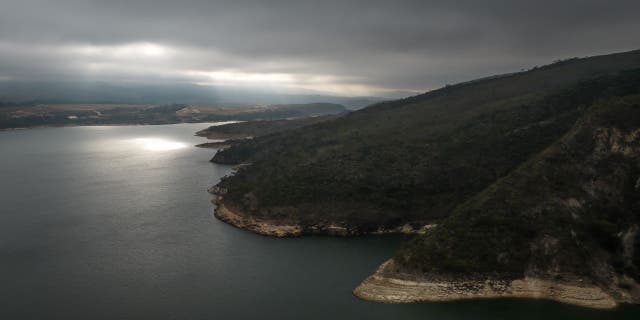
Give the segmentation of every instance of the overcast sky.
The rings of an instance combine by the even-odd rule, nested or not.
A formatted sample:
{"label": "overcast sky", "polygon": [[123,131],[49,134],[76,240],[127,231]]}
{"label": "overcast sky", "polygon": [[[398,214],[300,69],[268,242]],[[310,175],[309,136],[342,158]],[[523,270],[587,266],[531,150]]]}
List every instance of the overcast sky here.
{"label": "overcast sky", "polygon": [[449,1],[379,1],[229,0],[132,0],[0,0],[0,80],[49,80],[124,81],[147,83],[195,83],[204,85],[251,86],[292,90],[315,90],[344,95],[390,95],[398,91],[421,92],[447,84],[499,73],[511,72],[563,58],[640,49],[640,0],[554,0],[521,1],[515,0]]}

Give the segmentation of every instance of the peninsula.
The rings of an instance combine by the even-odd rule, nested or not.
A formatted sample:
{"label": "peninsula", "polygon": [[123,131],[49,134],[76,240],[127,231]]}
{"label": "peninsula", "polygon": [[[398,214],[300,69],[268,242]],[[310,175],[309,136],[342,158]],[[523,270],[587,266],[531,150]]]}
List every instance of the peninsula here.
{"label": "peninsula", "polygon": [[453,85],[405,99],[379,103],[330,120],[281,131],[238,142],[217,152],[212,162],[245,165],[234,174],[223,179],[212,191],[216,194],[216,217],[240,228],[271,236],[296,236],[308,234],[353,235],[399,232],[419,234],[353,292],[360,298],[384,302],[439,301],[491,297],[517,297],[542,298],[589,307],[610,308],[622,303],[640,303],[640,216],[640,72],[640,50],[602,56],[570,59],[522,72],[490,77]]}

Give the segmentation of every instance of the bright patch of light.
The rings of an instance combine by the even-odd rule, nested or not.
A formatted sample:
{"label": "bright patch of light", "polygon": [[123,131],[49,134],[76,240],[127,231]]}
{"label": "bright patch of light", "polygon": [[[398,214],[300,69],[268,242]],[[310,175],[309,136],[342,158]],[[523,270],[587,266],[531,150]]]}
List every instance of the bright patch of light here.
{"label": "bright patch of light", "polygon": [[157,138],[137,138],[132,141],[141,146],[143,149],[151,151],[167,151],[181,149],[187,147],[187,144],[181,142],[173,141]]}
{"label": "bright patch of light", "polygon": [[203,84],[214,85],[279,85],[288,86],[295,83],[295,78],[288,74],[274,73],[253,73],[230,71],[215,71],[211,72],[201,71],[188,71],[185,75],[190,76],[201,77],[207,80],[203,82]]}
{"label": "bright patch of light", "polygon": [[273,88],[295,90],[310,90],[310,92],[323,92],[336,95],[354,96],[373,95],[380,92],[398,90],[396,89],[387,89],[357,84],[358,79],[343,78],[327,75],[300,75],[281,73],[255,73],[236,71],[205,71],[191,70],[184,73],[187,77],[203,79],[193,83],[204,86],[228,86],[264,88]]}
{"label": "bright patch of light", "polygon": [[167,49],[165,47],[153,44],[147,43],[140,45],[134,49],[141,54],[145,56],[152,56],[150,57],[159,56],[163,56],[167,53]]}
{"label": "bright patch of light", "polygon": [[70,51],[82,55],[90,57],[124,59],[141,58],[160,58],[165,57],[171,54],[173,50],[168,47],[157,44],[145,42],[140,43],[132,43],[120,45],[105,45],[99,46],[95,45],[77,46],[69,48]]}

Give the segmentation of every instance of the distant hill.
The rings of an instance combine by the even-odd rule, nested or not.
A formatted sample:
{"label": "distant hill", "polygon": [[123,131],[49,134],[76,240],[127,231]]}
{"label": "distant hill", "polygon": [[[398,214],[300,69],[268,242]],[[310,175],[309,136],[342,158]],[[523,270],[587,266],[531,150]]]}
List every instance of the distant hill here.
{"label": "distant hill", "polygon": [[189,106],[180,104],[164,105],[132,105],[110,104],[43,104],[22,106],[8,105],[0,108],[0,129],[42,126],[100,125],[119,124],[157,124],[229,121],[271,120],[318,116],[343,113],[348,110],[342,105],[327,103],[312,103],[308,104],[278,105],[243,107],[238,106],[234,107]]}
{"label": "distant hill", "polygon": [[[637,96],[640,92],[640,51],[563,61],[529,71],[466,82],[405,99],[380,103],[330,121],[245,141],[217,153],[213,160],[223,163],[252,163],[218,184],[218,217],[232,224],[261,233],[281,236],[319,233],[332,234],[356,234],[394,231],[427,233],[405,246],[393,260],[398,272],[417,275],[433,274],[485,278],[513,279],[531,276],[558,281],[583,281],[610,298],[609,302],[638,302],[639,260],[638,213],[640,162],[637,149],[640,137],[640,116]],[[425,230],[424,225],[436,225],[435,229]],[[550,297],[548,292],[539,295]]]}
{"label": "distant hill", "polygon": [[295,118],[319,116],[346,112],[348,110],[343,106],[338,104],[326,103],[310,103],[308,104],[298,104],[276,105],[249,107],[207,107],[195,106],[182,109],[178,113],[179,117],[188,118],[195,121],[201,121],[206,119],[208,121],[244,121],[267,120],[276,120],[290,118]]}
{"label": "distant hill", "polygon": [[268,135],[288,130],[291,130],[318,123],[337,118],[343,114],[339,114],[307,117],[291,119],[271,120],[259,120],[253,121],[232,123],[220,125],[215,125],[203,130],[197,132],[196,135],[206,137],[213,140],[224,140],[225,144],[240,142],[235,140],[240,140]]}

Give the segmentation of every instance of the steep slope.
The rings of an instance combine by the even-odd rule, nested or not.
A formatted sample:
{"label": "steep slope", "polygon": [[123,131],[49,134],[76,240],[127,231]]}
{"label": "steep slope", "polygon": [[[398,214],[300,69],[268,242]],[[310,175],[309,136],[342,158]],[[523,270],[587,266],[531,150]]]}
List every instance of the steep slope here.
{"label": "steep slope", "polygon": [[[599,99],[638,92],[640,74],[636,71],[622,71],[640,67],[640,51],[565,61],[526,72],[470,82],[448,87],[411,98],[378,104],[333,120],[303,128],[269,135],[241,143],[217,153],[213,160],[222,163],[252,163],[218,185],[218,217],[235,225],[261,233],[279,235],[295,235],[309,233],[352,234],[393,231],[417,231],[448,216],[461,203],[508,174],[519,165],[548,146],[566,133],[589,105]],[[278,231],[281,226],[288,232]]]}
{"label": "steep slope", "polygon": [[406,244],[393,259],[384,265],[355,291],[358,296],[376,301],[399,302],[429,300],[434,301],[488,297],[523,297],[546,298],[586,306],[604,308],[612,307],[621,302],[640,303],[640,161],[640,90],[636,95],[613,98],[596,102],[565,136],[509,174],[456,208],[452,215],[431,231]]}

